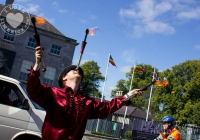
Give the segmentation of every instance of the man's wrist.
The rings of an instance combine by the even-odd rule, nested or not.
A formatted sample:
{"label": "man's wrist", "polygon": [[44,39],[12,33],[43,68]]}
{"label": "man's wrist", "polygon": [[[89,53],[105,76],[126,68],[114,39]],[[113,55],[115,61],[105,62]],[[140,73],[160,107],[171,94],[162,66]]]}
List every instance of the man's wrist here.
{"label": "man's wrist", "polygon": [[39,63],[35,63],[33,67],[34,72],[35,71],[38,71],[40,68],[40,63],[38,64]]}
{"label": "man's wrist", "polygon": [[131,97],[127,94],[125,94],[126,99],[127,98],[129,98]]}

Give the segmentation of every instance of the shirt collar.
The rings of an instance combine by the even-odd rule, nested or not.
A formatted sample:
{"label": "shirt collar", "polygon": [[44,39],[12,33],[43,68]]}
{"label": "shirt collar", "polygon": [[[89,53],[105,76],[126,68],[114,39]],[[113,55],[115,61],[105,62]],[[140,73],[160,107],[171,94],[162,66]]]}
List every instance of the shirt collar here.
{"label": "shirt collar", "polygon": [[66,93],[66,92],[70,91],[74,94],[83,94],[83,92],[79,90],[75,93],[74,92],[71,87],[67,86],[64,87],[60,89],[62,90],[62,91]]}

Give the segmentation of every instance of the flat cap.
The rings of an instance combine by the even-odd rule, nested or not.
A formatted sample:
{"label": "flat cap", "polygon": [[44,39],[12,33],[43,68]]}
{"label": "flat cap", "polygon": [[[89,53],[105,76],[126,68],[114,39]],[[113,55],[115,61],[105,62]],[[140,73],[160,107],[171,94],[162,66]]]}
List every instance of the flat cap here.
{"label": "flat cap", "polygon": [[[62,79],[69,71],[74,70],[78,67],[74,65],[70,65],[70,66],[65,67],[61,72],[58,77],[58,81],[59,87],[63,88],[63,80]],[[78,69],[79,71],[80,76],[81,74],[81,82],[83,79],[84,74],[82,69],[80,66]]]}

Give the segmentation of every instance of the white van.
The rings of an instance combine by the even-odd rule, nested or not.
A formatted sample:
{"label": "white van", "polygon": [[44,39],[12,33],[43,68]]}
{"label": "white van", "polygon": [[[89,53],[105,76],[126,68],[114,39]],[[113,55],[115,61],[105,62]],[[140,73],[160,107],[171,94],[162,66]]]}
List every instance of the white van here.
{"label": "white van", "polygon": [[0,75],[0,139],[3,140],[40,140],[41,138],[41,130],[46,112],[38,105],[29,99],[24,85],[19,81],[15,79],[6,76]]}

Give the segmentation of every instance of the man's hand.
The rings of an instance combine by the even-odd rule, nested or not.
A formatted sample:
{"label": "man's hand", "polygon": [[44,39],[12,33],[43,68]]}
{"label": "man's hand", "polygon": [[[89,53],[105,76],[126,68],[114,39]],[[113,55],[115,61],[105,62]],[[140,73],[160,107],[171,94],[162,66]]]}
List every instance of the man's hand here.
{"label": "man's hand", "polygon": [[128,96],[134,96],[134,97],[142,94],[144,92],[140,90],[142,89],[135,89],[127,93]]}
{"label": "man's hand", "polygon": [[129,100],[129,99],[137,96],[142,94],[144,92],[140,89],[135,89],[129,92],[125,95],[127,97],[122,101],[126,101]]}
{"label": "man's hand", "polygon": [[35,48],[35,53],[36,63],[39,64],[41,63],[41,60],[44,56],[44,48],[41,48],[41,46],[39,46]]}
{"label": "man's hand", "polygon": [[44,50],[45,49],[41,48],[41,46],[39,46],[35,48],[35,57],[36,61],[34,66],[33,69],[35,71],[39,70],[41,62],[41,60],[44,56]]}

